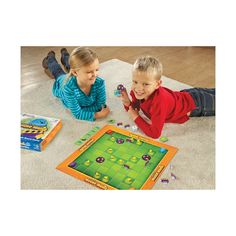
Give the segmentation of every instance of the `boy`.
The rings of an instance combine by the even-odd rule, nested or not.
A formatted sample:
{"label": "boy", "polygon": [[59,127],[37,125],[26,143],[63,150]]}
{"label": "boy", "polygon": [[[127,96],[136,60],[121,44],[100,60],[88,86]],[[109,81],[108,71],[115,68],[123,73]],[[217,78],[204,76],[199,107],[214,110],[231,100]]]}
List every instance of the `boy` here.
{"label": "boy", "polygon": [[[164,123],[170,122],[173,123],[183,123],[189,120],[189,116],[215,116],[215,89],[209,89],[197,88],[187,89],[180,91],[173,91],[167,88],[161,86],[162,82],[161,78],[162,74],[162,64],[157,58],[150,56],[143,56],[138,58],[134,64],[132,73],[133,81],[130,94],[132,98],[131,102],[126,90],[121,92],[121,99],[125,108],[138,127],[148,136],[154,138],[158,138],[161,134]],[[140,108],[146,116],[150,119],[149,123],[142,118],[139,114]]]}

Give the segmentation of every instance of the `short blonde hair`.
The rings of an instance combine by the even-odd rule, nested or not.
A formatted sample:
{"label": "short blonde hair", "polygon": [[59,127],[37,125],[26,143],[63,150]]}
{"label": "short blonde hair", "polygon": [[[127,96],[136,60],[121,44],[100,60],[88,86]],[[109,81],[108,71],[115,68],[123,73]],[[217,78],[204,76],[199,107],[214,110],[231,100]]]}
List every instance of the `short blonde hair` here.
{"label": "short blonde hair", "polygon": [[159,60],[159,59],[152,56],[146,55],[147,56],[142,56],[136,59],[136,60],[133,66],[133,72],[145,72],[149,74],[154,75],[158,81],[161,77],[163,72],[163,68],[162,64]]}

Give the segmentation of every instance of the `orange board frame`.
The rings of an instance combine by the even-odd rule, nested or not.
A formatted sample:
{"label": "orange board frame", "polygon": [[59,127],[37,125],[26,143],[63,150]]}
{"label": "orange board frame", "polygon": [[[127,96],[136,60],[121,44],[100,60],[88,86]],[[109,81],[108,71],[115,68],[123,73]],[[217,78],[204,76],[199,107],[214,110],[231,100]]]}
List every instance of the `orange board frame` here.
{"label": "orange board frame", "polygon": [[[69,164],[79,157],[82,154],[106,133],[109,132],[115,132],[136,140],[150,144],[167,150],[166,154],[164,156],[152,172],[147,178],[144,184],[138,189],[143,190],[151,189],[175,155],[178,150],[178,148],[172,146],[164,143],[162,143],[150,138],[142,136],[142,135],[135,133],[129,131],[112,125],[106,125],[96,133],[80,147],[74,152],[65,160],[55,168],[61,171],[76,178],[92,185],[98,188],[106,190],[117,190],[117,188],[106,183],[93,177],[74,169],[68,166]],[[132,189],[134,188],[129,188]]]}

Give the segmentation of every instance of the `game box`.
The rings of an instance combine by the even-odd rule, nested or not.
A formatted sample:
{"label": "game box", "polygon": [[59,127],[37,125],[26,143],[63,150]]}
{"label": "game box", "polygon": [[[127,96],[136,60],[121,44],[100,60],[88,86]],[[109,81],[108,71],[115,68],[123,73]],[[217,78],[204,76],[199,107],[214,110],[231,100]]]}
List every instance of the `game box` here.
{"label": "game box", "polygon": [[30,114],[25,113],[21,114],[21,148],[24,149],[32,150],[37,151],[41,151],[45,149],[46,147],[55,136],[61,128],[62,127],[62,123],[60,119],[53,118],[41,116],[33,114]]}
{"label": "game box", "polygon": [[101,189],[108,189],[113,190],[117,189],[122,190],[132,190],[151,189],[176,153],[178,149],[174,147],[143,136],[111,125],[106,125],[96,133],[82,145],[65,160],[57,166],[57,169],[78,179],[93,185]]}

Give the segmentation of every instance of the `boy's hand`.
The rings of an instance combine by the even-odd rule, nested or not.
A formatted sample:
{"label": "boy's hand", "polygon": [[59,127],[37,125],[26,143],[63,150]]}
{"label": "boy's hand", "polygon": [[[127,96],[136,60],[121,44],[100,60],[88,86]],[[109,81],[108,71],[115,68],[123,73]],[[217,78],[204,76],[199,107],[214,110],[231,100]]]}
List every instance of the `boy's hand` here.
{"label": "boy's hand", "polygon": [[126,88],[125,90],[121,91],[121,96],[119,97],[124,105],[127,106],[129,106],[131,102],[127,93],[127,92]]}
{"label": "boy's hand", "polygon": [[95,113],[95,119],[103,118],[107,116],[108,116],[108,115],[110,112],[110,110],[108,106],[104,107],[103,107],[101,111]]}
{"label": "boy's hand", "polygon": [[129,108],[128,113],[132,120],[135,120],[139,115],[139,113],[137,109],[133,109],[132,106],[129,106]]}

